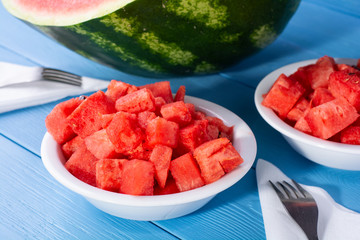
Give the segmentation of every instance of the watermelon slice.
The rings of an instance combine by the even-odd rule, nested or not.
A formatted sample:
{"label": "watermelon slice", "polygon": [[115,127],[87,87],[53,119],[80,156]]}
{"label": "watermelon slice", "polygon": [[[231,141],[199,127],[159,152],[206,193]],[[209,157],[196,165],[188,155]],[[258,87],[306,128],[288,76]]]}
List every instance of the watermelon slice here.
{"label": "watermelon slice", "polygon": [[74,98],[60,103],[56,105],[52,111],[48,114],[45,120],[45,123],[47,130],[53,137],[58,144],[62,144],[68,141],[76,136],[75,132],[73,130],[67,121],[67,117],[80,105],[83,100],[79,98]]}
{"label": "watermelon slice", "polygon": [[66,169],[73,175],[80,180],[93,186],[96,186],[96,163],[98,160],[86,147],[85,145],[81,145],[72,155],[69,159],[65,164]]}
{"label": "watermelon slice", "polygon": [[343,143],[356,145],[360,145],[360,126],[350,126],[342,131],[341,130],[340,141]]}
{"label": "watermelon slice", "polygon": [[311,107],[315,107],[322,104],[332,100],[335,99],[335,98],[330,91],[326,88],[318,87],[320,88],[315,89],[312,96],[311,101],[310,103]]}
{"label": "watermelon slice", "polygon": [[304,116],[304,111],[310,107],[310,102],[305,98],[303,96],[289,112],[287,115],[287,119],[291,121],[295,121],[295,122],[299,120],[300,118]]}
{"label": "watermelon slice", "polygon": [[184,101],[184,100],[186,93],[186,87],[183,85],[179,87],[174,98],[175,103],[177,101]]}
{"label": "watermelon slice", "polygon": [[307,78],[313,90],[314,89],[321,87],[325,87],[325,89],[328,85],[328,81],[330,74],[336,70],[337,70],[337,67],[335,62],[333,58],[328,56],[324,56],[320,58],[319,58],[316,63],[305,67],[304,66],[306,73]]}
{"label": "watermelon slice", "polygon": [[117,99],[115,105],[116,110],[119,111],[123,111],[133,113],[138,113],[144,111],[154,111],[155,109],[155,100],[153,95],[150,90],[146,89],[142,89],[135,91]]}
{"label": "watermelon slice", "polygon": [[135,159],[133,160],[127,161],[123,163],[123,168],[120,187],[120,192],[127,194],[134,195],[153,195],[154,187],[154,176],[155,172],[153,162]]}
{"label": "watermelon slice", "polygon": [[119,192],[120,190],[121,179],[123,166],[124,162],[129,161],[126,159],[102,159],[96,162],[96,186],[99,188],[106,190],[115,192]]}
{"label": "watermelon slice", "polygon": [[68,159],[69,159],[74,152],[82,145],[85,144],[84,139],[79,136],[77,136],[72,139],[64,144],[63,144],[61,148],[65,158]]}
{"label": "watermelon slice", "polygon": [[310,109],[308,113],[305,115],[305,119],[307,122],[314,136],[324,139],[327,139],[344,129],[354,122],[359,116],[355,108],[344,99],[340,98],[337,98],[333,100],[320,105],[316,107]]}
{"label": "watermelon slice", "polygon": [[155,113],[153,112],[148,111],[144,111],[139,113],[138,113],[137,117],[138,123],[141,128],[145,130],[147,126],[148,122],[149,122],[157,117]]}
{"label": "watermelon slice", "polygon": [[108,99],[104,92],[98,91],[85,99],[68,117],[68,121],[74,132],[84,138],[101,129],[102,127],[102,122],[101,117],[103,114],[107,114],[115,112],[114,103]]}
{"label": "watermelon slice", "polygon": [[205,184],[201,176],[200,171],[192,155],[193,154],[187,153],[171,161],[170,166],[170,171],[172,175],[175,180],[176,185],[180,192],[181,192],[197,188],[202,186]]}
{"label": "watermelon slice", "polygon": [[141,144],[144,137],[140,127],[138,126],[137,119],[137,115],[125,112],[117,112],[113,118],[111,122],[106,129],[106,132],[111,142],[114,144],[116,152],[125,154],[130,152],[137,148]]}
{"label": "watermelon slice", "polygon": [[167,180],[169,168],[173,150],[170,147],[162,145],[156,145],[153,150],[150,156],[150,161],[154,164],[155,168],[155,175],[158,185],[162,188],[164,188]]}
{"label": "watermelon slice", "polygon": [[300,98],[305,92],[306,90],[299,82],[292,79],[283,74],[281,74],[276,81],[268,93],[262,101],[262,105],[263,105],[272,109],[278,114],[280,118],[285,119],[288,113],[293,107]]}

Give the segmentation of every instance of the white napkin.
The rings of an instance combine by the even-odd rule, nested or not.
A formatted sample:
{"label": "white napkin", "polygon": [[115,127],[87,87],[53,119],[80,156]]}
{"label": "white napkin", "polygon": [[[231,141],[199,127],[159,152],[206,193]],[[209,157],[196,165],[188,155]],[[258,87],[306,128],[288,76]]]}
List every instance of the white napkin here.
{"label": "white napkin", "polygon": [[[272,164],[260,158],[257,163],[256,170],[257,181],[266,234],[268,240],[283,240],[307,239],[305,234],[287,212],[273,189],[269,183],[269,179],[273,182],[286,180],[287,181],[292,181],[278,169]],[[360,239],[360,214],[345,208],[335,202],[327,192],[321,188],[303,185],[301,184],[305,189],[311,193],[317,202],[319,211],[318,234],[320,240],[337,240],[342,239],[351,240]]]}
{"label": "white napkin", "polygon": [[[21,83],[0,87],[0,113],[31,106],[38,105],[61,99],[65,97],[79,95],[107,88],[109,82],[107,81],[84,77],[82,78],[82,87],[42,80],[33,82]],[[13,68],[1,68],[1,72],[2,78],[16,77],[23,76],[30,79],[39,74],[35,71],[28,71],[26,76],[20,73],[22,72],[15,72]]]}

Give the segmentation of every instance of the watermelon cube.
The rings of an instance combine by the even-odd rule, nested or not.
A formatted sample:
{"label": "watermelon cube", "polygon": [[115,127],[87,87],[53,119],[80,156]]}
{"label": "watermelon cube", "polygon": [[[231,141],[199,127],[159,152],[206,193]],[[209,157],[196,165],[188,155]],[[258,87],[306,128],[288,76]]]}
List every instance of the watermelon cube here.
{"label": "watermelon cube", "polygon": [[106,93],[105,91],[106,96],[108,96],[114,103],[119,98],[126,95],[127,94],[133,92],[137,90],[137,87],[133,85],[128,84],[124,82],[115,80],[111,80],[109,84]]}
{"label": "watermelon cube", "polygon": [[170,171],[175,181],[176,185],[180,192],[186,191],[189,190],[203,186],[205,184],[204,181],[201,176],[200,171],[191,153],[187,153],[171,161],[170,166]]}
{"label": "watermelon cube", "polygon": [[155,172],[153,162],[135,159],[134,160],[130,160],[123,163],[123,168],[120,187],[120,192],[127,194],[134,195],[153,195],[154,185],[154,176]]}
{"label": "watermelon cube", "polygon": [[296,122],[294,126],[294,128],[298,130],[308,134],[312,134],[312,132],[307,121],[305,119],[306,114],[307,114],[310,109],[311,108],[309,108],[305,110],[302,117],[299,118]]}
{"label": "watermelon cube", "polygon": [[350,125],[357,119],[359,115],[354,107],[350,104],[343,98],[338,98],[320,105],[316,107],[310,109],[308,113],[305,115],[305,119],[307,122],[314,136],[324,139],[328,139],[334,135]]}
{"label": "watermelon cube", "polygon": [[208,116],[206,116],[207,121],[208,119],[209,125],[210,127],[211,125],[217,127],[219,132],[218,136],[221,137],[225,137],[232,141],[233,135],[233,126],[230,127],[226,126],[222,120],[216,117]]}
{"label": "watermelon cube", "polygon": [[84,139],[86,145],[88,149],[95,157],[99,159],[111,158],[115,158],[120,155],[115,151],[115,147],[113,143],[110,140],[106,132],[106,129],[102,129],[98,131],[89,136]]}
{"label": "watermelon cube", "polygon": [[96,186],[96,163],[98,160],[86,147],[85,145],[81,145],[72,155],[69,159],[65,164],[66,169],[73,175],[80,180],[93,186]]}
{"label": "watermelon cube", "polygon": [[172,148],[162,145],[156,145],[153,150],[150,156],[150,161],[154,164],[155,170],[155,175],[158,185],[162,188],[164,188],[167,180],[170,163],[172,156]]}
{"label": "watermelon cube", "polygon": [[171,89],[170,82],[168,81],[159,81],[161,82],[157,82],[145,85],[139,87],[140,89],[144,88],[148,89],[153,93],[154,97],[162,97],[166,102],[167,103],[173,102],[173,98]]}
{"label": "watermelon cube", "polygon": [[174,179],[171,174],[169,174],[165,186],[163,188],[158,185],[158,184],[154,186],[154,195],[165,195],[169,194],[178,193],[179,191],[179,190]]}
{"label": "watermelon cube", "polygon": [[84,138],[101,129],[102,127],[102,122],[101,117],[103,114],[107,114],[115,112],[114,103],[106,97],[105,93],[101,91],[98,91],[85,99],[68,117],[68,121],[75,133]]}
{"label": "watermelon cube", "polygon": [[342,131],[341,130],[340,141],[343,143],[356,145],[360,145],[360,126],[350,126]]}
{"label": "watermelon cube", "polygon": [[358,111],[360,111],[360,71],[353,73],[345,70],[343,71],[337,71],[330,75],[329,80],[329,89],[332,94],[336,97],[343,97],[349,101],[357,110]]}
{"label": "watermelon cube", "polygon": [[106,134],[107,132],[108,137],[115,147],[115,151],[119,153],[123,153],[125,154],[130,152],[137,148],[141,144],[144,137],[140,127],[138,125],[137,120],[137,116],[134,114],[120,111],[116,113],[112,120],[106,129]]}
{"label": "watermelon cube", "polygon": [[185,86],[183,85],[179,87],[174,98],[175,103],[177,101],[184,101],[186,90]]}
{"label": "watermelon cube", "polygon": [[160,111],[162,106],[168,103],[163,99],[165,98],[159,97],[155,97],[155,112],[157,116],[161,116],[161,115]]}
{"label": "watermelon cube", "polygon": [[169,121],[161,117],[156,117],[156,118],[150,121],[147,126],[146,129],[147,142],[148,146],[152,148],[159,144],[165,145],[174,148],[176,147],[178,143],[179,130],[179,126],[176,122]]}
{"label": "watermelon cube", "polygon": [[272,109],[277,113],[280,118],[285,119],[288,113],[293,107],[300,98],[305,92],[305,89],[299,82],[292,79],[283,74],[281,74],[263,100],[261,104]]}
{"label": "watermelon cube", "polygon": [[68,159],[71,157],[71,156],[80,146],[85,144],[84,139],[79,136],[77,136],[75,137],[61,146],[61,148],[65,158]]}
{"label": "watermelon cube", "polygon": [[198,164],[200,168],[201,174],[206,184],[211,183],[221,178],[225,173],[224,169],[220,162],[221,160],[224,165],[227,171],[235,167],[243,161],[240,156],[236,156],[233,151],[234,150],[227,146],[231,142],[226,138],[220,138],[206,142],[198,147],[194,151],[194,157]]}
{"label": "watermelon cube", "polygon": [[310,107],[310,103],[306,98],[302,97],[289,112],[287,115],[287,118],[288,120],[296,122],[297,121],[302,117],[304,116],[304,111]]}
{"label": "watermelon cube", "polygon": [[76,136],[75,132],[73,130],[67,121],[67,117],[80,105],[83,100],[79,98],[74,98],[60,103],[56,105],[53,109],[47,116],[45,120],[45,123],[47,130],[58,144],[62,144],[68,141]]}
{"label": "watermelon cube", "polygon": [[149,149],[146,145],[145,143],[141,143],[133,150],[128,152],[125,156],[129,159],[135,159],[146,160],[146,161],[150,160],[150,156],[152,152],[152,149]]}
{"label": "watermelon cube", "polygon": [[180,127],[184,126],[190,123],[192,119],[191,113],[188,108],[183,101],[176,101],[178,102],[174,102],[166,104],[162,106],[160,112],[163,118],[168,119],[166,120],[172,121],[178,123]]}
{"label": "watermelon cube", "polygon": [[113,113],[109,114],[105,114],[101,115],[101,124],[102,128],[106,128],[109,125],[113,118],[115,114],[116,113]]}
{"label": "watermelon cube", "polygon": [[133,113],[138,113],[144,111],[155,111],[155,99],[151,91],[147,89],[141,89],[134,92],[128,94],[117,99],[115,105],[116,110],[119,111],[123,111]]}
{"label": "watermelon cube", "polygon": [[330,91],[326,88],[322,88],[318,87],[320,88],[315,89],[312,96],[311,101],[310,103],[311,107],[315,107],[322,104],[332,100],[335,98]]}
{"label": "watermelon cube", "polygon": [[208,158],[210,158],[214,159],[211,161],[218,161],[221,165],[225,173],[231,172],[234,169],[239,165],[245,161],[243,159],[231,143],[228,143],[227,145],[223,147]]}
{"label": "watermelon cube", "polygon": [[195,148],[203,143],[208,140],[209,140],[208,131],[208,121],[206,120],[195,120],[190,124],[184,127],[179,130],[179,139],[178,146],[175,150],[176,152],[176,156],[179,156],[184,154],[188,152],[193,152]]}
{"label": "watermelon cube", "polygon": [[96,186],[99,188],[106,190],[115,192],[119,192],[120,190],[121,179],[123,166],[124,162],[129,161],[126,159],[102,159],[96,162]]}
{"label": "watermelon cube", "polygon": [[137,117],[138,123],[141,128],[145,130],[147,126],[148,122],[149,122],[157,117],[155,113],[153,112],[148,111],[144,111],[139,113],[138,113]]}

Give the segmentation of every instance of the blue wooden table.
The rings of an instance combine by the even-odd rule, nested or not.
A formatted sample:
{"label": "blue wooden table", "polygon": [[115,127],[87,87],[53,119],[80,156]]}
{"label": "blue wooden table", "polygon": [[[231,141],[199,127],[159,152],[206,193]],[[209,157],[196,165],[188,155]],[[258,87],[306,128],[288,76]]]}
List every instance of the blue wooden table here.
{"label": "blue wooden table", "polygon": [[[0,114],[0,239],[243,239],[266,239],[255,176],[255,167],[237,184],[217,196],[206,206],[190,215],[172,220],[153,222],[144,222],[121,219],[102,212],[94,207],[83,198],[62,186],[47,172],[42,163],[40,153],[40,145],[45,132],[44,118],[59,101]],[[360,212],[360,172],[339,170],[321,166],[302,157],[293,150],[278,133],[265,123],[257,112],[253,100],[253,95],[258,82],[270,72],[284,65],[297,61],[316,58],[326,55],[337,57],[360,58],[360,2],[356,0],[304,0],[284,31],[276,41],[264,50],[221,73],[202,77],[193,77],[170,80],[173,89],[177,89],[181,84],[186,86],[188,95],[204,98],[226,107],[244,119],[253,130],[257,140],[258,148],[257,158],[263,158],[275,164],[289,176],[304,184],[320,186],[330,193],[335,201],[355,211]],[[103,66],[82,57],[32,29],[6,12],[0,3],[0,60],[21,64],[49,66],[96,78],[121,80],[137,85],[148,83],[149,79],[131,76]]]}

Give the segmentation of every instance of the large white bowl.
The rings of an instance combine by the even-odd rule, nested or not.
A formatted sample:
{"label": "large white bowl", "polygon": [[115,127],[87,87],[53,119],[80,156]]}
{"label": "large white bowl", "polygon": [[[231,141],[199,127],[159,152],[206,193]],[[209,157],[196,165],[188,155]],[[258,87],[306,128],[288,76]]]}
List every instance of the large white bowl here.
{"label": "large white bowl", "polygon": [[[267,75],[258,85],[255,92],[255,104],[258,111],[262,117],[268,124],[281,133],[285,139],[295,150],[306,158],[319,164],[334,168],[349,170],[360,170],[360,146],[340,143],[320,139],[304,133],[295,129],[283,121],[270,109],[262,105],[263,95],[268,92],[275,81],[281,73],[283,73],[288,76],[296,71],[300,67],[316,62],[316,58],[312,60],[302,61],[285,66],[274,71]],[[355,65],[357,60],[353,59],[335,59],[337,63],[345,63],[351,65]]]}
{"label": "large white bowl", "polygon": [[198,110],[204,111],[208,115],[218,117],[223,120],[226,125],[230,126],[234,125],[234,134],[233,145],[245,160],[241,165],[215,182],[196,189],[180,193],[157,196],[135,196],[107,191],[91,186],[79,180],[69,173],[64,166],[65,160],[59,146],[48,132],[43,139],[41,147],[41,155],[43,163],[52,176],[63,185],[73,191],[83,196],[96,207],[105,212],[122,218],[151,221],[169,219],[179,217],[191,213],[205,205],[208,202],[217,194],[225,190],[240,180],[249,170],[253,164],[256,156],[257,148],[256,141],[253,133],[246,123],[240,118],[229,110],[208,101],[193,97],[186,96],[185,102],[194,103]]}

